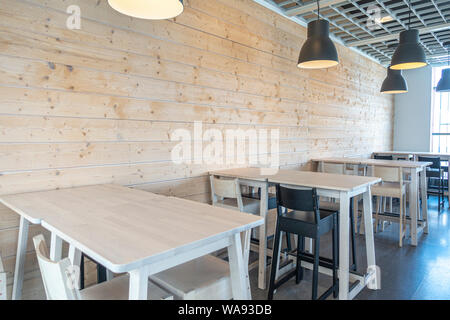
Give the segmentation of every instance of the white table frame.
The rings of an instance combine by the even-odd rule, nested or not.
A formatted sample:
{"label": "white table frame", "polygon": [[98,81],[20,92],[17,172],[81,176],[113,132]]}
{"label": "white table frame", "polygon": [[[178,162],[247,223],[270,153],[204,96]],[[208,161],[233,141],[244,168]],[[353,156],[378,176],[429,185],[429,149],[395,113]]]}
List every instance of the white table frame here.
{"label": "white table frame", "polygon": [[[245,233],[245,237],[249,236],[252,228],[260,226],[264,223],[262,219],[207,238],[190,244],[175,248],[166,252],[124,265],[115,265],[97,253],[40,218],[33,217],[9,204],[0,197],[0,203],[2,203],[20,215],[20,222],[14,278],[12,300],[21,300],[23,286],[25,261],[29,228],[30,224],[40,225],[51,232],[51,239],[50,256],[57,261],[62,255],[62,240],[70,244],[68,256],[73,265],[80,265],[81,253],[85,253],[104,266],[111,272],[118,273],[129,273],[130,279],[129,300],[147,300],[149,276],[197,258],[225,248],[228,250],[233,299],[239,300],[247,300],[251,299],[250,283],[248,273],[248,251],[248,247],[243,247],[241,239],[241,233]],[[217,209],[211,205],[211,210]]]}
{"label": "white table frame", "polygon": [[[375,166],[394,167],[401,168],[403,172],[411,174],[411,182],[409,185],[409,193],[410,201],[409,205],[410,211],[410,221],[411,245],[416,246],[418,245],[418,237],[422,231],[426,234],[429,232],[428,223],[427,188],[425,170],[426,165],[406,167],[396,163],[396,161],[391,161],[379,160],[380,163],[375,165],[373,162],[378,160],[372,159],[368,159],[365,162],[363,159],[339,158],[339,161],[331,159],[314,159],[313,161],[319,163],[319,169],[322,167],[324,162],[331,163],[338,163],[354,165],[356,164],[370,168],[371,172],[373,172]],[[419,222],[420,217],[419,198],[419,187],[421,192],[422,212],[422,218]],[[361,235],[365,229],[361,227]]]}
{"label": "white table frame", "polygon": [[[349,214],[339,214],[340,233],[339,252],[339,300],[346,300],[353,299],[376,275],[372,273],[368,273],[361,275],[350,271],[349,239],[350,233],[350,223]],[[318,195],[332,198],[339,199],[340,203],[340,212],[349,212],[351,198],[363,194],[363,212],[365,231],[367,262],[368,266],[376,266],[372,216],[372,206],[370,186],[366,186],[350,191],[342,191],[317,188]],[[260,250],[259,254],[260,258],[259,263],[259,288],[264,290],[266,283],[265,274],[266,276],[267,242],[265,224],[260,226],[260,237],[259,242]],[[244,185],[258,185],[263,188],[261,192],[261,216],[265,218],[267,213],[268,201],[267,191],[270,185],[277,184],[278,182],[269,178],[264,181],[234,176],[234,178],[238,178],[240,183]],[[331,275],[331,270],[320,266],[319,272]],[[222,177],[230,177],[230,175],[221,174],[220,172],[210,172],[211,175]],[[349,280],[357,281],[357,284],[350,289]],[[312,265],[302,261],[302,266],[312,269]],[[291,186],[302,186],[300,183]]]}
{"label": "white table frame", "polygon": [[[431,157],[440,157],[441,161],[445,161],[449,162],[449,167],[450,165],[450,154],[446,154],[429,152],[416,152],[396,151],[389,151],[385,152],[374,152],[373,155],[382,155],[403,156],[407,156],[410,157],[411,155],[414,161],[418,161],[418,157],[420,156]],[[446,192],[447,194],[447,200],[450,208],[450,192]],[[449,187],[450,185],[450,172],[448,172],[447,177],[447,181]]]}

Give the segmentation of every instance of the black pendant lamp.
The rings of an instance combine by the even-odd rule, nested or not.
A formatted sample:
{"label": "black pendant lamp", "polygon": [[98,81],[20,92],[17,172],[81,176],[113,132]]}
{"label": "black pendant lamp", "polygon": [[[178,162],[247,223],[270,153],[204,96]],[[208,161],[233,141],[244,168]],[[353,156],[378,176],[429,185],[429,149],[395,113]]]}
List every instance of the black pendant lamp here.
{"label": "black pendant lamp", "polygon": [[317,69],[333,67],[339,64],[338,56],[336,48],[334,44],[329,37],[329,22],[325,20],[320,20],[320,13],[319,0],[317,0],[318,19],[308,23],[307,29],[307,39],[302,48],[299,56],[298,65],[299,68],[310,69]]}
{"label": "black pendant lamp", "polygon": [[436,88],[436,92],[450,92],[450,42],[446,42],[445,41],[444,46],[446,46],[448,50],[448,64],[449,68],[445,69],[442,70],[442,75],[440,80]]}
{"label": "black pendant lamp", "polygon": [[405,80],[402,75],[402,71],[400,70],[392,70],[389,66],[387,69],[387,76],[385,80],[383,82],[380,92],[384,94],[397,94],[404,93],[408,92],[408,89],[407,84]]}
{"label": "black pendant lamp", "polygon": [[400,70],[413,69],[423,67],[427,65],[425,53],[419,42],[419,31],[416,29],[410,29],[411,19],[411,1],[409,1],[409,15],[408,30],[403,31],[400,33],[399,44],[397,48],[392,57],[391,64],[391,69],[396,70]]}

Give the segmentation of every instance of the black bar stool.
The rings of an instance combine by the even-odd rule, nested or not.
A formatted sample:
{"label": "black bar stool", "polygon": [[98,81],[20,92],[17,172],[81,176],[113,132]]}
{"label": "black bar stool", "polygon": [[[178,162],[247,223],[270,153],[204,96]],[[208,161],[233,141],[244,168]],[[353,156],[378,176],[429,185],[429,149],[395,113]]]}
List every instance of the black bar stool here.
{"label": "black bar stool", "polygon": [[[432,162],[432,165],[427,167],[426,170],[427,183],[428,187],[427,189],[428,191],[427,198],[429,194],[434,195],[438,195],[438,212],[440,212],[441,204],[443,208],[445,204],[444,187],[444,170],[441,165],[441,159],[438,157],[427,157],[419,156],[418,159],[419,162]],[[435,184],[430,183],[431,181],[435,181],[437,180],[439,182],[436,188]]]}
{"label": "black bar stool", "polygon": [[[106,268],[98,263],[94,260],[88,256],[86,256],[87,258],[97,264],[97,283],[101,283],[107,281],[107,272]],[[84,260],[85,256],[82,252],[81,258],[80,269],[80,289],[84,289],[85,285],[84,271]]]}
{"label": "black bar stool", "polygon": [[[318,275],[320,259],[319,251],[320,243],[320,237],[332,230],[332,255],[331,266],[333,274],[333,285],[318,299],[325,299],[332,293],[337,297],[337,269],[338,247],[337,211],[323,210],[319,209],[319,203],[316,189],[298,188],[295,189],[277,185],[277,220],[269,289],[268,296],[269,301],[273,299],[274,290],[290,279],[295,276],[297,285],[303,279],[303,269],[301,266],[301,260],[313,262],[313,270],[312,299],[316,301],[318,292]],[[296,256],[297,260],[297,269],[289,273],[275,283],[276,270],[279,258],[280,238],[281,232],[296,234],[298,236]],[[304,252],[304,240],[305,236],[314,240],[314,254],[311,256]]]}
{"label": "black bar stool", "polygon": [[374,155],[374,159],[383,160],[393,160],[393,156],[391,155]]}

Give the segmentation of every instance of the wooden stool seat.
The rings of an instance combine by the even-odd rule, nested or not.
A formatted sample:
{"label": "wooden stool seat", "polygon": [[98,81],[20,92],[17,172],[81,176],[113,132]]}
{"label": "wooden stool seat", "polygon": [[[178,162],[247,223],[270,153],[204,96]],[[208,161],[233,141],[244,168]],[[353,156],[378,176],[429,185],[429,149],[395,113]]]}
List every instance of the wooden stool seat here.
{"label": "wooden stool seat", "polygon": [[[244,212],[254,214],[259,214],[260,208],[260,200],[251,198],[248,198],[242,197],[243,211]],[[239,201],[235,198],[227,198],[223,200],[218,200],[215,204],[215,206],[225,207],[225,208],[237,210],[239,209],[238,202]]]}
{"label": "wooden stool seat", "polygon": [[339,211],[340,209],[340,204],[337,202],[333,202],[325,201],[321,200],[320,202],[319,200],[319,208],[321,209],[335,211]]}
{"label": "wooden stool seat", "polygon": [[232,299],[231,282],[228,262],[211,255],[207,255],[151,276],[150,277],[151,280],[166,290],[172,293],[176,298],[186,300],[208,299],[209,300],[228,300]]}
{"label": "wooden stool seat", "polygon": [[372,195],[375,196],[381,196],[397,198],[401,198],[401,197],[406,191],[406,187],[407,183],[405,181],[400,187],[400,183],[396,182],[380,182],[382,183],[372,186]]}
{"label": "wooden stool seat", "polygon": [[[80,291],[80,295],[82,300],[129,300],[129,275],[123,275],[102,283],[88,287]],[[148,284],[148,300],[172,300],[173,296],[149,281]]]}

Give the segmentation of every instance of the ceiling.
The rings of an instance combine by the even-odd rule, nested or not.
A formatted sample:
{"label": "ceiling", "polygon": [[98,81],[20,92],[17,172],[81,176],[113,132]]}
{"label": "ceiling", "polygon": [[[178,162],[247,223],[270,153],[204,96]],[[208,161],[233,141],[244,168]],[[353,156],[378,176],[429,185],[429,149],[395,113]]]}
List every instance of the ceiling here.
{"label": "ceiling", "polygon": [[[443,43],[450,41],[450,0],[411,0],[412,12],[410,17],[408,5],[409,0],[320,0],[320,18],[330,21],[330,32],[345,45],[356,49],[371,57],[383,65],[388,66],[397,44],[399,32],[408,28],[410,18],[410,26],[420,31],[420,41],[425,51],[430,64],[437,66],[447,64],[447,50]],[[303,24],[307,23],[312,20],[317,19],[317,0],[254,0],[260,3],[266,4],[271,7],[275,6],[279,12]],[[384,17],[388,21],[379,20]]]}

